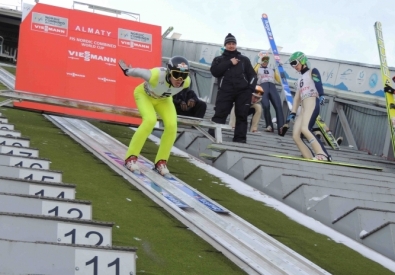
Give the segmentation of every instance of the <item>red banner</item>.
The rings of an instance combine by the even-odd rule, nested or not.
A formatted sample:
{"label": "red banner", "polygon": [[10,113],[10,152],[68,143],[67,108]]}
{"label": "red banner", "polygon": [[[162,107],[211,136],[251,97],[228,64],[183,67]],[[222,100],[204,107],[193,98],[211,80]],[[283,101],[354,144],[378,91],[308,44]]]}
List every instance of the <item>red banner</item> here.
{"label": "red banner", "polygon": [[[144,80],[141,79],[125,77],[117,64],[120,58],[134,67],[149,68],[161,66],[161,27],[98,14],[46,5],[37,3],[20,25],[20,32],[18,54],[18,64],[16,72],[16,90],[66,98],[125,107],[136,108],[133,96],[133,89]],[[126,123],[138,124],[140,119],[55,106],[38,103],[23,102],[14,104],[19,107],[45,111]]]}

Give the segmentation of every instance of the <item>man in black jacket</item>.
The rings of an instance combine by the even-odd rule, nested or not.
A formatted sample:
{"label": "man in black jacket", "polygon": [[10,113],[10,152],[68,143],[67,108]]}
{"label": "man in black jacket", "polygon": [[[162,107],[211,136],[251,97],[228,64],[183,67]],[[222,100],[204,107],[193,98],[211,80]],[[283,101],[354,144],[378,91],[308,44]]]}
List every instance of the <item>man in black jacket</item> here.
{"label": "man in black jacket", "polygon": [[[234,102],[236,121],[233,141],[235,142],[246,143],[246,138],[248,126],[247,118],[250,107],[252,94],[255,90],[257,79],[256,74],[249,59],[237,51],[237,43],[235,38],[230,32],[226,37],[224,43],[225,49],[222,55],[215,58],[212,63],[210,70],[213,76],[218,78],[219,84],[218,82],[219,89],[217,95],[215,106],[215,113],[211,121],[225,125],[226,119],[230,113]],[[214,137],[214,130],[210,129],[209,133]]]}
{"label": "man in black jacket", "polygon": [[199,118],[203,118],[205,114],[207,106],[207,104],[203,101],[198,98],[194,91],[188,88],[184,89],[179,93],[173,96],[173,102],[176,108],[177,115],[189,116]]}

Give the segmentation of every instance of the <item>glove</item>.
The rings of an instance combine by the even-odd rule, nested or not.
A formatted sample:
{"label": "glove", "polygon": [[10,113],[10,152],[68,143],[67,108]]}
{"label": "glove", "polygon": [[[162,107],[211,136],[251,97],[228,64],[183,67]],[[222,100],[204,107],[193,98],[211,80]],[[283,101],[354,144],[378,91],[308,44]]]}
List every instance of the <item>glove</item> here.
{"label": "glove", "polygon": [[189,108],[193,108],[194,107],[196,103],[194,99],[189,99],[187,105]]}
{"label": "glove", "polygon": [[127,66],[125,62],[122,60],[120,60],[119,63],[118,63],[125,76],[128,76],[127,71],[128,73],[128,69],[132,67],[131,66]]}
{"label": "glove", "polygon": [[292,121],[290,120],[294,121],[296,116],[296,113],[293,112],[289,114],[287,118],[287,122]]}
{"label": "glove", "polygon": [[182,111],[187,111],[188,109],[188,107],[185,101],[182,101],[180,105]]}
{"label": "glove", "polygon": [[384,90],[385,92],[394,94],[395,93],[395,89],[390,86],[387,84],[386,84],[384,88]]}
{"label": "glove", "polygon": [[324,105],[325,103],[325,97],[324,96],[320,96],[319,99],[319,103],[320,105]]}

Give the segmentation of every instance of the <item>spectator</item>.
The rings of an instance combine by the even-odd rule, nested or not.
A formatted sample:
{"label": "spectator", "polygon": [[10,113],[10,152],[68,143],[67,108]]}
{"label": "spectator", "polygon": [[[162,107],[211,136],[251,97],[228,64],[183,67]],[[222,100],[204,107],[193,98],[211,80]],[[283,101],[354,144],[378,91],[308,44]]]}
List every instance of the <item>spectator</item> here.
{"label": "spectator", "polygon": [[190,117],[203,118],[205,114],[207,106],[207,104],[203,101],[199,99],[193,90],[189,89],[183,89],[181,92],[173,96],[173,102],[176,108],[177,115],[190,116]]}
{"label": "spectator", "polygon": [[[388,93],[395,94],[395,89],[390,86],[389,84],[385,84],[384,91]],[[395,82],[395,76],[392,78],[393,82]]]}
{"label": "spectator", "polygon": [[[250,132],[258,132],[258,125],[262,112],[262,108],[260,103],[262,99],[262,96],[264,92],[261,86],[257,85],[255,92],[252,94],[251,105],[247,116],[252,115],[251,121]],[[229,125],[233,128],[235,128],[235,109],[233,106],[231,113]]]}
{"label": "spectator", "polygon": [[125,167],[131,171],[136,173],[140,173],[137,160],[141,150],[146,140],[151,133],[157,121],[157,112],[164,122],[164,130],[156,157],[155,162],[155,170],[160,174],[164,176],[169,176],[169,171],[167,167],[167,162],[170,156],[170,152],[176,138],[177,132],[177,114],[171,96],[176,94],[189,87],[191,81],[189,75],[189,62],[183,57],[179,56],[175,56],[168,61],[167,68],[159,67],[149,69],[133,68],[129,67],[121,60],[119,64],[125,76],[136,77],[142,78],[144,82],[137,86],[134,91],[134,96],[139,111],[142,117],[142,122],[133,136],[131,140],[126,154]]}
{"label": "spectator", "polygon": [[[224,44],[225,48],[223,54],[214,58],[210,70],[213,76],[219,79],[219,88],[215,105],[215,113],[211,120],[216,123],[225,124],[227,117],[230,113],[234,102],[236,120],[233,141],[235,142],[246,143],[247,135],[248,121],[247,123],[248,112],[250,108],[251,95],[255,90],[257,80],[255,72],[249,59],[241,54],[237,49],[237,43],[235,38],[230,32],[225,38]],[[214,130],[210,128],[209,133],[214,137]]]}
{"label": "spectator", "polygon": [[283,136],[286,131],[283,132],[284,118],[281,98],[279,93],[275,85],[276,82],[279,83],[281,82],[278,72],[268,66],[269,61],[270,57],[268,55],[264,55],[261,59],[261,64],[257,64],[254,69],[257,73],[257,77],[258,79],[257,84],[261,86],[265,92],[261,102],[263,109],[266,126],[265,131],[270,132],[274,132],[274,129],[270,111],[270,101],[274,108],[276,113],[277,125],[277,129],[278,135]]}

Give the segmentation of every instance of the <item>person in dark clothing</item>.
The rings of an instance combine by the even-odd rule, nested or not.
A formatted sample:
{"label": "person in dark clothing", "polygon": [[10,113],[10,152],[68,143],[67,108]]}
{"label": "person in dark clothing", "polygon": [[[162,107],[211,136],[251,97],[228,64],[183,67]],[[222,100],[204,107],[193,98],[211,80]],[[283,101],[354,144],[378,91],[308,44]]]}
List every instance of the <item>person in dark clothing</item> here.
{"label": "person in dark clothing", "polygon": [[[225,49],[222,55],[214,58],[210,70],[213,76],[219,79],[219,89],[217,95],[215,106],[215,113],[211,120],[216,123],[225,124],[227,116],[230,114],[234,102],[236,120],[233,141],[235,142],[246,143],[248,126],[247,118],[251,103],[251,99],[252,95],[255,91],[257,80],[256,74],[250,60],[237,51],[237,43],[235,38],[230,32],[226,37],[224,43]],[[209,133],[214,137],[214,130],[210,128]]]}
{"label": "person in dark clothing", "polygon": [[173,102],[176,108],[177,115],[190,116],[190,117],[203,118],[205,114],[207,106],[207,104],[203,101],[199,99],[193,90],[189,89],[183,89],[181,92],[173,96]]}

